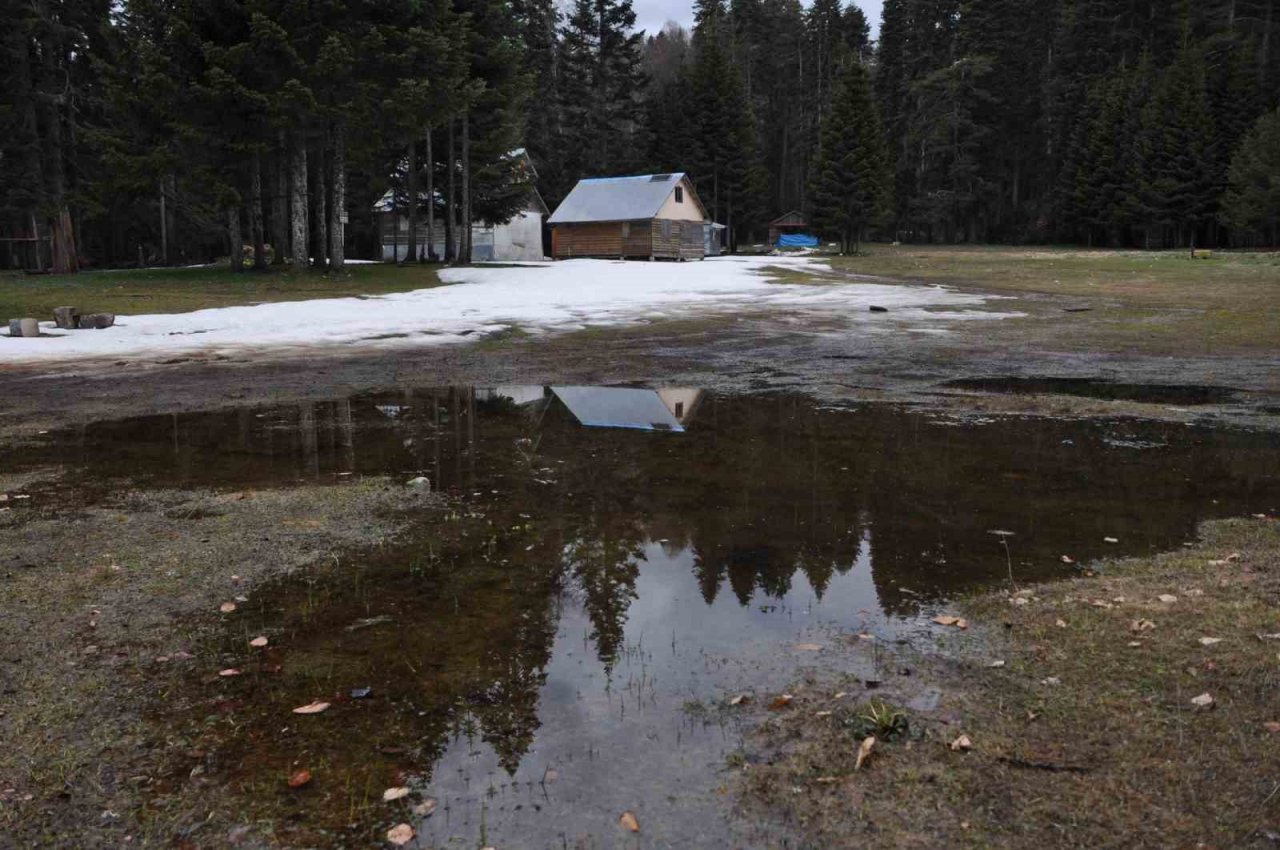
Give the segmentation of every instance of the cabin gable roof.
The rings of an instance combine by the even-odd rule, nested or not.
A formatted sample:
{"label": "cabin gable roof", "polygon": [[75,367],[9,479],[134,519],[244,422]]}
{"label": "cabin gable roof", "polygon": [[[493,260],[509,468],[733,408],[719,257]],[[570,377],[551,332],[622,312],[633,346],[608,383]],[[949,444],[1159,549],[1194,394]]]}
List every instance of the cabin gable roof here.
{"label": "cabin gable roof", "polygon": [[706,211],[693,189],[692,183],[682,171],[677,173],[605,178],[581,179],[547,221],[551,225],[596,222],[636,221],[655,218],[677,186],[683,184],[687,203],[695,204],[702,218],[706,220]]}

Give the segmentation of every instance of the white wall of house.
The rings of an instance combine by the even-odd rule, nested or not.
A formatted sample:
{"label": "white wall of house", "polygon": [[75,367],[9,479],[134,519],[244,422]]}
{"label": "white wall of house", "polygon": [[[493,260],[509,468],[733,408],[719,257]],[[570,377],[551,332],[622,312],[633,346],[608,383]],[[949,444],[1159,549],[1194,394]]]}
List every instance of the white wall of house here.
{"label": "white wall of house", "polygon": [[[508,223],[491,226],[481,223],[474,224],[472,231],[473,259],[477,261],[540,261],[544,259],[542,240],[542,216],[539,212],[525,211],[518,214]],[[393,243],[386,238],[388,234],[384,231],[382,250],[382,260],[387,261],[406,259],[408,235],[408,222],[406,217],[399,217]],[[437,257],[443,257],[445,252],[444,227],[438,220],[434,234],[434,249]],[[426,252],[426,227],[420,223],[419,232],[419,251]]]}

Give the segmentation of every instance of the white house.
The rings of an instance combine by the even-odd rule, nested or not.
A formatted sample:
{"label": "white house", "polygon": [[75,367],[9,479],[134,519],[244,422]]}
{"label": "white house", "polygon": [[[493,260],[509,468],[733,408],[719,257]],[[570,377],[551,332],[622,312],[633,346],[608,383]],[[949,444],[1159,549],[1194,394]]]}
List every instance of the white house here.
{"label": "white house", "polygon": [[[509,221],[504,223],[472,222],[473,261],[539,261],[545,258],[543,247],[543,223],[549,211],[536,188],[531,188],[524,208]],[[379,220],[382,259],[387,262],[405,260],[408,249],[409,223],[407,210],[398,209],[392,192],[388,191],[375,205]],[[444,257],[446,240],[443,215],[436,215],[434,234],[430,232],[427,213],[420,211],[417,224],[416,246],[423,257],[428,256],[428,245],[432,246],[437,257]],[[524,167],[536,178],[536,173],[524,150],[511,153],[523,160]],[[455,231],[455,239],[460,241],[460,228]],[[426,194],[421,197],[421,204],[426,207]],[[438,206],[441,199],[437,194]]]}

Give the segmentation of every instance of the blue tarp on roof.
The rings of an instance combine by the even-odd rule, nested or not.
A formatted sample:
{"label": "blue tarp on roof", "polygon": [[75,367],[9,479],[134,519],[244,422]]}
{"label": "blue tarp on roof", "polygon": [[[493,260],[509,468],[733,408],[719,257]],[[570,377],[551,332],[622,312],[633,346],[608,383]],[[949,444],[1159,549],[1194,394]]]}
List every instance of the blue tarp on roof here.
{"label": "blue tarp on roof", "polygon": [[809,234],[780,234],[775,245],[780,248],[812,248],[819,246],[819,241],[817,237]]}

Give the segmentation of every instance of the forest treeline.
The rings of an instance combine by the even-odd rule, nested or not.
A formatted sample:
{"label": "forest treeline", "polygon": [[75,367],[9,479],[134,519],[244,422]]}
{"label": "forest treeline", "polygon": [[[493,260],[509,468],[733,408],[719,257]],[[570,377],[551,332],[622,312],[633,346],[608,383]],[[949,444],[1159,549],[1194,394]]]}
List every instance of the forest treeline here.
{"label": "forest treeline", "polygon": [[194,262],[229,253],[259,265],[300,257],[319,267],[341,266],[347,250],[373,257],[378,241],[375,202],[443,223],[447,260],[469,259],[470,220],[503,221],[523,206],[532,176],[516,152],[527,148],[540,192],[553,207],[582,176],[687,170],[713,218],[729,226],[733,244],[760,238],[769,219],[795,208],[848,248],[860,238],[945,242],[1066,242],[1102,246],[1258,245],[1280,242],[1280,0],[886,0],[877,44],[859,7],[832,0],[695,0],[692,31],[673,25],[654,35],[638,32],[629,0],[4,0],[0,0],[0,261],[70,271],[79,266]]}

